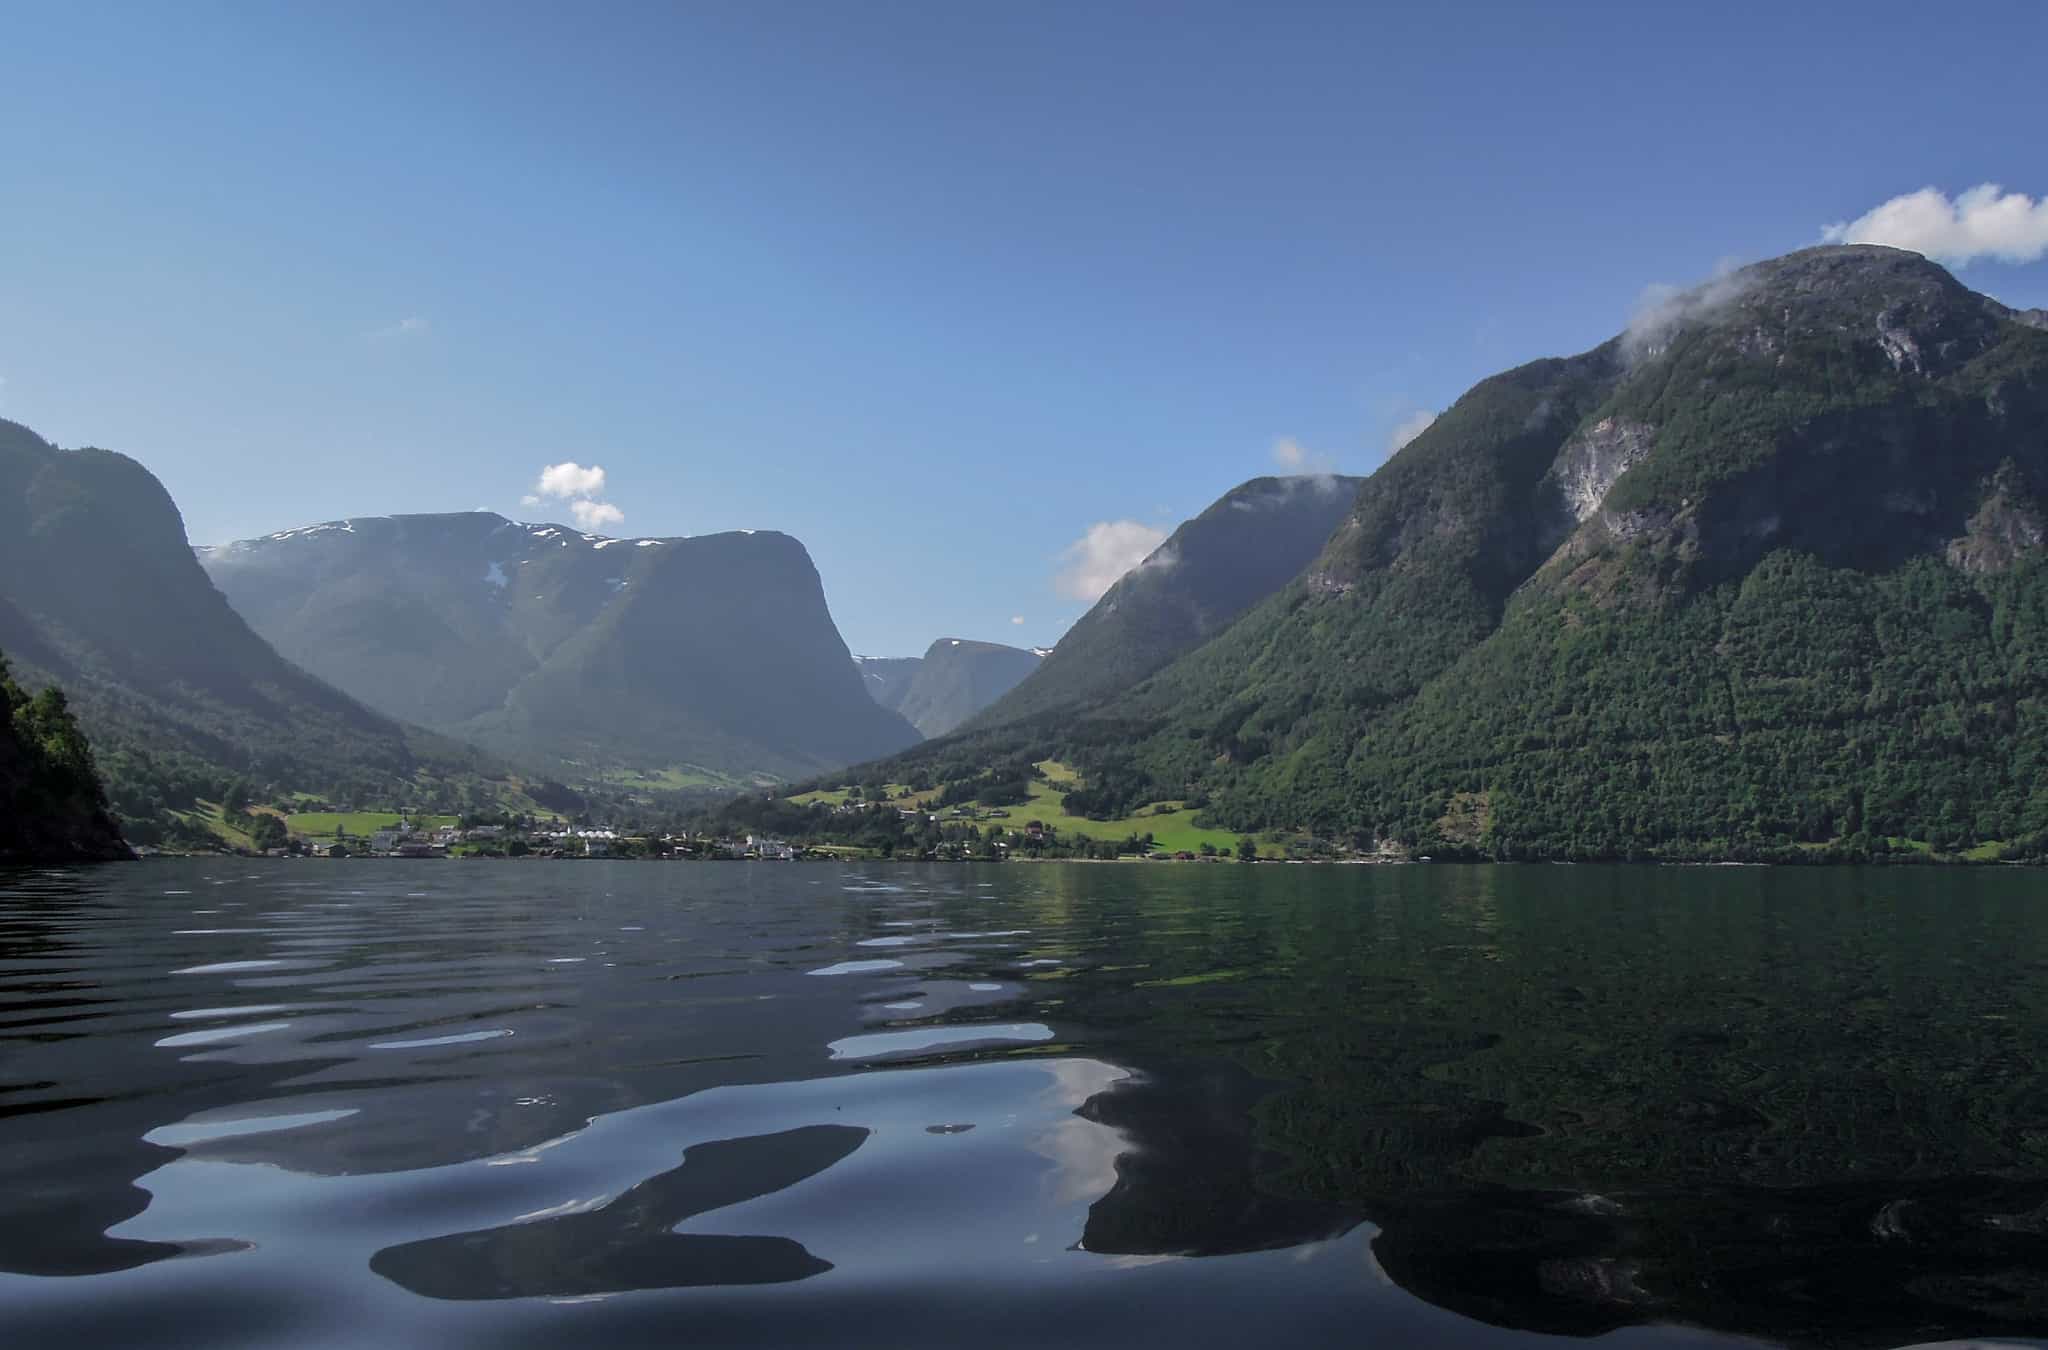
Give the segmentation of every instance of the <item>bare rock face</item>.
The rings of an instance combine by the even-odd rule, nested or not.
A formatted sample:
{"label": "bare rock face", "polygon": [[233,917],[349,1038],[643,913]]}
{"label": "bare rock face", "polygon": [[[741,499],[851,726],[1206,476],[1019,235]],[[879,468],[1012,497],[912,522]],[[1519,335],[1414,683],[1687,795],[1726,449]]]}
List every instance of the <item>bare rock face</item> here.
{"label": "bare rock face", "polygon": [[1981,574],[2008,570],[2028,554],[2041,550],[2048,541],[2048,525],[2040,503],[2017,466],[2008,460],[1989,480],[1981,506],[1970,519],[1965,533],[1949,543],[1944,553],[1950,564],[1966,572]]}
{"label": "bare rock face", "polygon": [[1584,523],[1598,510],[1609,489],[1627,470],[1647,457],[1655,446],[1656,430],[1648,424],[1617,415],[1602,418],[1572,437],[1561,450],[1546,482],[1558,493],[1564,508],[1576,522]]}
{"label": "bare rock face", "polygon": [[[2039,441],[2028,430],[2043,413],[2038,330],[2048,312],[2015,312],[1971,291],[1916,253],[1860,246],[1810,250],[1749,268],[1667,301],[1625,335],[1630,372],[1614,397],[1566,440],[1544,477],[1554,528],[1538,584],[1560,583],[1602,599],[1663,598],[1738,576],[1772,549],[1812,552],[1831,565],[1882,570],[1924,553],[1971,571],[2002,570],[2039,543],[2043,513],[2020,468],[1992,471],[2009,454],[2039,471]],[[1627,584],[1610,573],[1632,570]]]}

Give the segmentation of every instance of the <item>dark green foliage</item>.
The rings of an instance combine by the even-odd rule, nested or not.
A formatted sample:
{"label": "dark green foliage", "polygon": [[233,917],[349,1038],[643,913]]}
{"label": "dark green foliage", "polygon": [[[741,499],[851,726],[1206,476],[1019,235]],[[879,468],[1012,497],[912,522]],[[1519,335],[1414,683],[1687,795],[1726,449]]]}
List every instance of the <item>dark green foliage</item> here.
{"label": "dark green foliage", "polygon": [[1303,574],[1219,635],[1124,695],[921,746],[907,760],[942,783],[1001,756],[1058,757],[1083,773],[1080,805],[1107,814],[1128,803],[1206,797],[1212,826],[1302,832],[1360,849],[1392,845],[1440,856],[1817,860],[1959,854],[2048,857],[2048,792],[2037,788],[2048,752],[2048,510],[2048,335],[1909,253],[1854,247],[1813,250],[1751,268],[1675,304],[1670,314],[1579,358],[1534,363],[1481,383],[1362,485],[1348,517]]}
{"label": "dark green foliage", "polygon": [[1197,517],[1182,524],[1149,559],[1115,583],[1063,637],[1039,669],[973,722],[980,728],[1020,721],[1045,711],[1088,704],[1120,694],[1217,633],[1300,572],[1343,518],[1361,479],[1334,476],[1252,479],[1226,494]]}
{"label": "dark green foliage", "polygon": [[1027,776],[991,780],[980,788],[976,799],[985,806],[998,807],[1024,804],[1030,800],[1030,780]]}
{"label": "dark green foliage", "polygon": [[[1840,857],[1889,851],[1888,838],[1913,839],[1946,853],[1988,841],[2039,840],[2048,828],[2048,793],[2038,786],[2048,731],[2048,568],[2037,560],[2010,574],[1974,580],[1930,559],[1879,576],[1827,569],[1806,554],[1771,554],[1741,583],[1716,586],[1666,615],[1602,610],[1578,596],[1535,598],[1410,705],[1367,729],[1348,764],[1353,791],[1331,814],[1444,853],[1460,846],[1504,857],[1758,857],[1802,845],[1830,845]],[[1439,824],[1454,793],[1483,794],[1491,820],[1487,839],[1447,840]]]}
{"label": "dark green foliage", "polygon": [[255,813],[247,819],[248,831],[256,849],[282,848],[288,843],[288,836],[284,822],[277,816],[266,813]]}
{"label": "dark green foliage", "polygon": [[61,690],[50,686],[31,698],[12,678],[4,655],[0,655],[0,863],[87,861],[131,856],[109,812],[90,748]]}
{"label": "dark green foliage", "polygon": [[588,809],[589,803],[586,797],[559,782],[548,780],[527,789],[528,795],[538,806],[567,815],[574,815]]}

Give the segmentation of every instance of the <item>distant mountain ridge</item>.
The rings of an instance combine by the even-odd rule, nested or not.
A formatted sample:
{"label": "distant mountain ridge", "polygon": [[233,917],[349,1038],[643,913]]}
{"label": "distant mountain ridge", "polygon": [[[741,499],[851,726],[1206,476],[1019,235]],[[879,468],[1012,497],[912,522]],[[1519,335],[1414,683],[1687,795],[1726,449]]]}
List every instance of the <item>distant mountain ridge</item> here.
{"label": "distant mountain ridge", "polygon": [[209,575],[250,623],[294,659],[381,711],[511,755],[536,756],[600,772],[608,767],[677,772],[681,783],[790,776],[885,753],[917,739],[908,723],[869,698],[829,615],[818,574],[799,541],[773,531],[741,531],[685,538],[613,539],[556,524],[522,524],[487,512],[360,518],[308,526],[196,552]]}
{"label": "distant mountain ridge", "polygon": [[927,738],[945,735],[1013,689],[1036,669],[1047,651],[958,638],[942,638],[934,641],[921,658],[854,658],[875,701],[902,714]]}
{"label": "distant mountain ridge", "polygon": [[1294,578],[1309,563],[1343,517],[1362,479],[1333,475],[1255,478],[1234,488],[1195,517],[1181,524],[1166,541],[1110,587],[1058,642],[1040,666],[1007,695],[971,721],[974,727],[988,727],[1119,695],[1227,627],[1246,610]]}

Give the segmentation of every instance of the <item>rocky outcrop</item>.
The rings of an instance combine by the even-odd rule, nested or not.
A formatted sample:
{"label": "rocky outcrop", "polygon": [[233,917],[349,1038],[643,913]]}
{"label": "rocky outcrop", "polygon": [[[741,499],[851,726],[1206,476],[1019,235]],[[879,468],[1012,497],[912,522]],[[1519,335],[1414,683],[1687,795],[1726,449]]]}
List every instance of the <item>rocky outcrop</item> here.
{"label": "rocky outcrop", "polygon": [[1630,468],[1648,457],[1655,445],[1656,431],[1649,424],[1618,415],[1602,418],[1571,438],[1560,452],[1545,482],[1559,495],[1563,509],[1574,521],[1583,522],[1596,512],[1613,484]]}
{"label": "rocky outcrop", "polygon": [[2048,523],[2039,500],[2020,467],[2008,459],[1987,482],[1982,503],[1970,519],[1965,533],[1949,543],[1944,553],[1950,564],[1970,574],[2007,571],[2028,555],[2039,553],[2048,542]]}

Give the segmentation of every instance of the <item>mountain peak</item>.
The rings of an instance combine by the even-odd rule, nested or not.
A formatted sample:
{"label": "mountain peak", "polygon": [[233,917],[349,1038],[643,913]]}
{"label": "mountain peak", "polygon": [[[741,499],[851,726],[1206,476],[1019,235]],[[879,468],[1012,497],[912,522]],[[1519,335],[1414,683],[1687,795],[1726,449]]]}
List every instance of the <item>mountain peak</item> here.
{"label": "mountain peak", "polygon": [[921,657],[886,658],[858,657],[853,658],[874,701],[905,716],[926,738],[944,735],[999,699],[1036,670],[1044,653],[981,640],[943,637],[932,642]]}
{"label": "mountain peak", "polygon": [[215,583],[266,637],[306,667],[388,714],[514,754],[665,769],[681,765],[743,780],[757,772],[788,776],[878,753],[913,740],[912,728],[868,700],[829,615],[816,569],[801,541],[780,532],[746,530],[690,537],[618,539],[556,523],[512,521],[488,511],[353,518],[294,528],[198,553]]}

